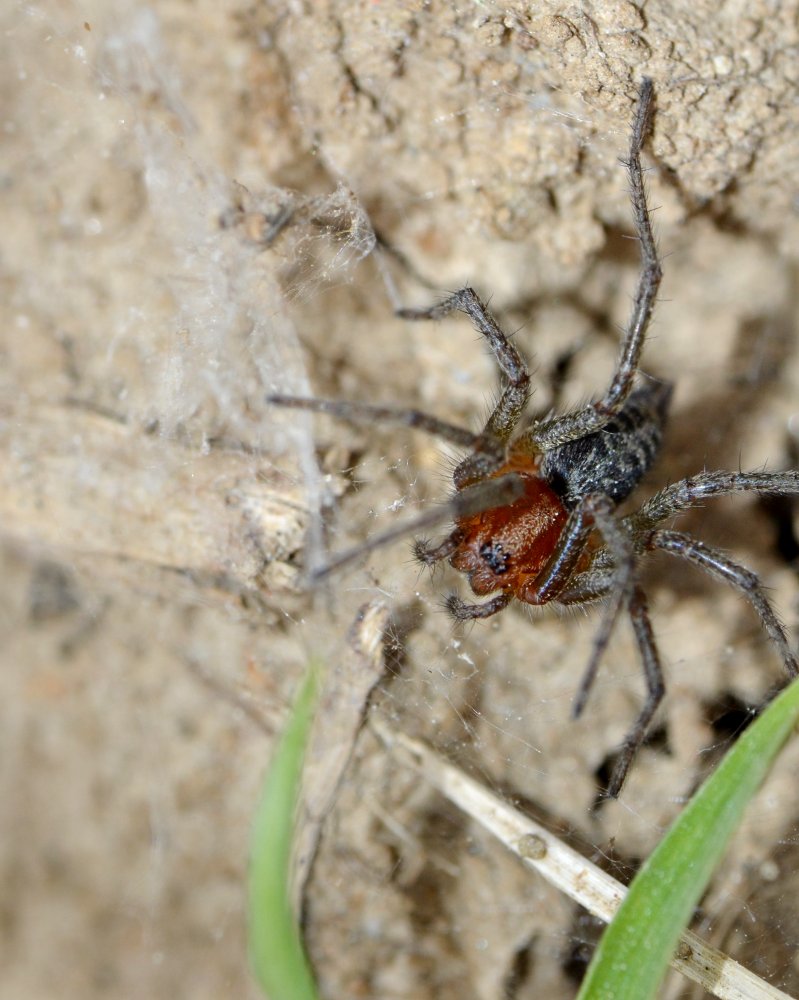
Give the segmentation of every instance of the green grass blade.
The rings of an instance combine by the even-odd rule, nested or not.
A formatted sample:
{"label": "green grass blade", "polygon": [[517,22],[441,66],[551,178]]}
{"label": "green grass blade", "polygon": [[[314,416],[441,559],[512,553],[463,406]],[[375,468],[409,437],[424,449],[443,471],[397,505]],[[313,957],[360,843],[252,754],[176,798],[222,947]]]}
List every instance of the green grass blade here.
{"label": "green grass blade", "polygon": [[304,753],[315,709],[319,670],[313,663],[303,683],[267,774],[253,824],[249,879],[249,945],[250,959],[257,981],[270,1000],[318,1000],[313,975],[307,961],[289,901],[289,872],[295,813]]}
{"label": "green grass blade", "polygon": [[614,920],[604,933],[579,992],[578,1000],[648,1000],[654,998],[681,933],[686,926],[746,806],[759,787],[772,762],[799,719],[799,681],[785,689],[746,731],[703,785],[636,876]]}

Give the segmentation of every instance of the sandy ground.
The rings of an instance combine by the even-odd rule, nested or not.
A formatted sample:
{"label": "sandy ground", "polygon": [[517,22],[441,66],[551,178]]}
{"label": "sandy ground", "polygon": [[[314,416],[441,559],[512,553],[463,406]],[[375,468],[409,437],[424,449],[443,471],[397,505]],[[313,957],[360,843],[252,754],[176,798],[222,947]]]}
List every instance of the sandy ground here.
{"label": "sandy ground", "polygon": [[[371,712],[416,735],[628,880],[781,669],[737,595],[678,564],[654,560],[646,578],[670,695],[620,801],[595,808],[602,779],[643,695],[629,629],[620,627],[583,720],[568,718],[597,618],[511,608],[493,621],[456,631],[438,606],[444,593],[465,586],[450,570],[420,575],[405,542],[380,550],[312,596],[301,589],[301,568],[445,497],[451,456],[423,435],[276,413],[263,403],[267,390],[410,404],[475,427],[496,387],[491,362],[466,321],[411,325],[392,316],[397,302],[421,305],[467,282],[478,287],[534,367],[534,412],[575,404],[603,390],[638,273],[622,156],[641,75],[654,78],[658,102],[647,173],[666,276],[643,367],[677,384],[665,453],[641,493],[704,468],[795,466],[799,431],[796,266],[799,257],[796,3],[737,5],[605,2],[581,4],[312,3],[216,4],[160,0],[148,7],[107,2],[14,4],[2,17],[0,189],[2,308],[0,514],[3,536],[0,759],[3,997],[257,997],[246,963],[244,896],[250,817],[269,752],[309,658],[322,657],[329,672],[301,821],[314,862],[301,889],[309,950],[327,998],[556,998],[573,996],[599,927],[531,874],[385,753],[362,719]],[[799,992],[794,877],[797,746],[784,753],[710,891],[695,926],[786,991]],[[693,513],[680,523],[759,570],[794,636],[799,612],[791,508],[741,498]],[[664,996],[697,996],[673,982]]]}

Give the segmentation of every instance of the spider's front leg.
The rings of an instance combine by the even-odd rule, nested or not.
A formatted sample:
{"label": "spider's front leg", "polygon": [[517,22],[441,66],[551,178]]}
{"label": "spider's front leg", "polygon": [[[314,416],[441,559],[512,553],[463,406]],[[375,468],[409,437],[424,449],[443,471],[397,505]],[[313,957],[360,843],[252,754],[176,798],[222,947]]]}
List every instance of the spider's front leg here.
{"label": "spider's front leg", "polygon": [[629,154],[626,162],[636,231],[641,249],[641,270],[630,317],[614,375],[607,390],[601,399],[579,410],[535,424],[520,437],[531,450],[550,451],[565,444],[601,430],[623,407],[631,392],[662,276],[662,272],[651,223],[641,162],[641,153],[650,128],[653,106],[653,83],[645,77],[640,87],[637,111],[632,130]]}
{"label": "spider's front leg", "polygon": [[[460,488],[474,483],[495,471],[504,456],[504,449],[520,419],[528,398],[530,376],[526,365],[519,353],[501,329],[487,307],[472,288],[465,287],[434,306],[424,309],[400,309],[398,316],[412,320],[438,320],[455,311],[460,311],[469,316],[475,327],[485,338],[492,351],[506,383],[499,400],[487,421],[471,454],[456,467],[453,476],[456,487]],[[498,463],[492,453],[497,451],[498,444],[503,450]]]}
{"label": "spider's front leg", "polygon": [[265,402],[279,407],[327,414],[355,425],[381,423],[410,427],[424,431],[460,447],[468,448],[477,446],[479,439],[477,435],[465,429],[449,423],[417,409],[367,404],[341,400],[330,400],[313,397],[298,397],[282,394],[268,394]]}

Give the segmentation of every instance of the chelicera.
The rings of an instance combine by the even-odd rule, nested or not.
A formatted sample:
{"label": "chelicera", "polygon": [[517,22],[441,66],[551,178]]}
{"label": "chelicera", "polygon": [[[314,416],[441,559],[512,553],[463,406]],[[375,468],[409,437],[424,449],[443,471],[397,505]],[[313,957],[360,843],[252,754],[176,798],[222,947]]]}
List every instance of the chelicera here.
{"label": "chelicera", "polygon": [[314,575],[318,578],[376,547],[449,518],[456,526],[439,544],[415,543],[416,558],[430,567],[445,559],[466,575],[473,592],[487,601],[467,604],[455,595],[446,600],[451,615],[460,621],[488,618],[515,600],[532,605],[583,605],[604,600],[605,608],[588,665],[574,703],[574,716],[580,715],[614,625],[623,609],[629,615],[640,653],[647,691],[645,703],[618,752],[607,795],[617,796],[665,691],[661,664],[637,570],[640,556],[657,549],[676,555],[731,585],[748,599],[791,676],[797,675],[797,663],[782,627],[756,575],[692,536],[659,525],[711,497],[740,492],[792,495],[799,493],[799,472],[704,472],[662,489],[633,513],[619,517],[616,507],[628,498],[658,454],[672,393],[669,383],[635,377],[662,274],[652,230],[640,158],[653,112],[653,84],[646,78],[641,85],[626,165],[642,266],[631,315],[611,383],[600,399],[571,412],[520,425],[529,394],[529,368],[473,289],[466,287],[431,308],[398,312],[407,320],[438,320],[457,310],[468,315],[496,357],[504,387],[482,431],[476,434],[417,410],[277,395],[268,398],[275,405],[327,413],[352,422],[389,422],[422,429],[468,451],[453,472],[455,492],[448,505],[332,559]]}

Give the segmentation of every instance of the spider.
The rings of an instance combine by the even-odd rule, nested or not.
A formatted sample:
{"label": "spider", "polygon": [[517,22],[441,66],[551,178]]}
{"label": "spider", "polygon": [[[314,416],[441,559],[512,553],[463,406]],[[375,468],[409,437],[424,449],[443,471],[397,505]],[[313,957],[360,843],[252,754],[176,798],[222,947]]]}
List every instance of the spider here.
{"label": "spider", "polygon": [[662,523],[711,497],[740,492],[799,495],[799,472],[704,472],[667,486],[626,517],[615,513],[657,457],[670,402],[671,384],[635,378],[662,274],[646,199],[640,155],[653,117],[653,84],[647,77],[642,82],[626,161],[635,227],[641,250],[641,270],[630,317],[611,383],[600,399],[570,412],[519,425],[528,399],[530,376],[524,360],[473,289],[466,287],[428,309],[399,309],[398,315],[409,320],[438,320],[453,312],[464,312],[490,346],[504,386],[481,432],[476,434],[417,410],[280,395],[267,397],[275,405],[326,413],[351,422],[387,422],[421,429],[469,452],[453,470],[455,493],[447,505],[339,555],[312,574],[317,580],[373,548],[447,519],[456,526],[440,543],[415,542],[416,559],[430,567],[445,559],[467,577],[475,596],[491,596],[483,603],[466,603],[453,594],[445,604],[457,621],[485,619],[501,611],[514,599],[530,605],[583,605],[604,600],[606,606],[573,707],[574,718],[582,713],[602,656],[621,611],[629,614],[647,684],[645,702],[618,751],[606,796],[616,798],[666,690],[646,598],[638,579],[638,558],[656,549],[676,555],[734,587],[750,602],[790,676],[797,676],[797,662],[778,618],[756,575],[722,553],[685,533],[660,527]]}

